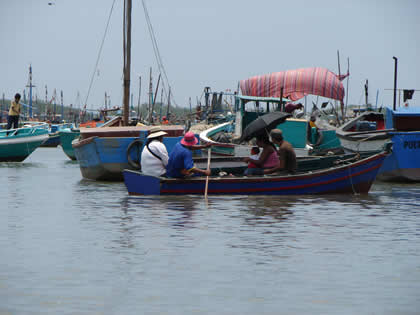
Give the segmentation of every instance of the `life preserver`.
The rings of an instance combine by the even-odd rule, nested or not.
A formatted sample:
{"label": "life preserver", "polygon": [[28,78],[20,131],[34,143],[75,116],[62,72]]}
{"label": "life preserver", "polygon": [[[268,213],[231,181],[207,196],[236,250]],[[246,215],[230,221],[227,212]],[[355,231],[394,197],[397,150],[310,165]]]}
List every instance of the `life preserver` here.
{"label": "life preserver", "polygon": [[[140,165],[141,157],[141,149],[143,146],[143,141],[139,139],[136,139],[132,141],[127,148],[126,152],[128,163],[132,168],[140,170],[141,168],[141,163]],[[136,146],[137,148],[138,155],[137,153],[138,160],[136,161],[133,160],[130,153],[132,148]]]}

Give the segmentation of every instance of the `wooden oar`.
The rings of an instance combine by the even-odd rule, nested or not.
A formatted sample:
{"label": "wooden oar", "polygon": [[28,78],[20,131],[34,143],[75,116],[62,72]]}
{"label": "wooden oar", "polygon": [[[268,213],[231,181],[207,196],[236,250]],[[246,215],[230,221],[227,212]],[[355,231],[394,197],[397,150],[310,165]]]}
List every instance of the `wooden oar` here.
{"label": "wooden oar", "polygon": [[[211,152],[211,146],[208,150],[208,157],[207,166],[207,170],[210,170],[210,166]],[[206,177],[205,188],[205,199],[207,199],[208,192],[208,188],[209,176]]]}

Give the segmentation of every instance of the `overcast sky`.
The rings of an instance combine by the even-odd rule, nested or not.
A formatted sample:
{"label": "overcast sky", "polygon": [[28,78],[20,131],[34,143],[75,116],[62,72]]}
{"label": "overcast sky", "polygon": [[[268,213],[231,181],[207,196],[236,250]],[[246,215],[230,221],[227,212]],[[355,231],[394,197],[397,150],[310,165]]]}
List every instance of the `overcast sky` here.
{"label": "overcast sky", "polygon": [[[313,1],[295,0],[291,1],[273,0],[176,0],[146,0],[161,55],[177,104],[187,107],[189,96],[194,100],[202,95],[203,88],[208,85],[215,91],[235,90],[239,80],[266,73],[308,67],[326,67],[337,74],[337,50],[340,50],[341,72],[347,72],[347,57],[350,59],[349,104],[364,102],[364,82],[369,79],[369,101],[375,105],[377,89],[379,93],[378,105],[392,106],[393,92],[384,89],[393,88],[394,72],[393,56],[398,57],[398,87],[405,89],[420,89],[419,35],[420,31],[420,0],[354,0],[350,1],[324,0]],[[38,98],[45,99],[45,84],[50,98],[54,89],[64,91],[64,104],[76,103],[78,90],[84,104],[113,0],[0,0],[0,93],[11,99],[16,92],[22,92],[28,82],[28,67],[32,63],[34,91]],[[123,0],[116,0],[109,28],[88,102],[90,108],[103,107],[105,91],[110,95],[112,105],[120,105],[122,101],[122,28]],[[150,66],[156,83],[158,72],[141,0],[133,0],[132,69],[131,90],[137,105],[139,89],[139,76],[142,76],[141,101],[146,103]],[[420,91],[415,93],[411,103],[419,106]]]}

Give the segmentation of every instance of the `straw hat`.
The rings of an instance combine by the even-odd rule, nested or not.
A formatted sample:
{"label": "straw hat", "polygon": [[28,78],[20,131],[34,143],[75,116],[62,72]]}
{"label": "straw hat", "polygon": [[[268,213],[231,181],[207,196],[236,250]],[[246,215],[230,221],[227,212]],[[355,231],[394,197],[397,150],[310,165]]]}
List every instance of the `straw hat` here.
{"label": "straw hat", "polygon": [[163,131],[162,130],[160,126],[155,126],[150,129],[149,134],[147,138],[148,139],[156,138],[162,136],[167,135],[167,133]]}
{"label": "straw hat", "polygon": [[198,143],[198,139],[195,137],[193,132],[187,132],[184,136],[182,140],[180,141],[182,145],[188,146],[192,146],[197,144]]}

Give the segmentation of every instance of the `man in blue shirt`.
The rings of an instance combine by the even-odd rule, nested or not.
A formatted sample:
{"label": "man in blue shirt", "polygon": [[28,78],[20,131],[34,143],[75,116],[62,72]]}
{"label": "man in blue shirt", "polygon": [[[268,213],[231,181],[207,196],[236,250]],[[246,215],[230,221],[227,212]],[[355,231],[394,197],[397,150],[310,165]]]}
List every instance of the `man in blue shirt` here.
{"label": "man in blue shirt", "polygon": [[192,174],[199,174],[207,176],[210,176],[211,172],[210,170],[202,170],[194,167],[192,155],[192,150],[204,148],[211,145],[199,146],[195,145],[199,142],[192,132],[187,132],[181,141],[177,143],[172,151],[169,156],[166,175],[169,177],[178,178],[182,178]]}

